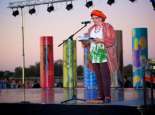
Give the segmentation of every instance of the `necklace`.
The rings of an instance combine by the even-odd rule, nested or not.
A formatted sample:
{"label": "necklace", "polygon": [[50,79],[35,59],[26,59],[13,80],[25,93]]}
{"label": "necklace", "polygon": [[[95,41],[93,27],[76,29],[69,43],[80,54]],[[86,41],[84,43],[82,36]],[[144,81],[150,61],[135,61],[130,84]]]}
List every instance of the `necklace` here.
{"label": "necklace", "polygon": [[100,32],[101,28],[102,27],[95,27],[94,33],[96,33]]}

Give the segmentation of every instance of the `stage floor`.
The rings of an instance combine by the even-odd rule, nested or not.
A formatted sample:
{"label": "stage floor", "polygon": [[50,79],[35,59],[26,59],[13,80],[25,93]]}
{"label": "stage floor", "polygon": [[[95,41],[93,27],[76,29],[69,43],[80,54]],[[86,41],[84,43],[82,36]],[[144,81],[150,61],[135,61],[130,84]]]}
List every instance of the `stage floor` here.
{"label": "stage floor", "polygon": [[[48,89],[44,89],[38,88],[40,89],[25,89],[25,96],[24,93],[24,89],[0,89],[0,103],[19,103],[23,101],[27,101],[31,103],[46,104],[61,104],[62,101],[66,100],[71,98],[73,94],[73,90],[71,89],[58,88]],[[139,106],[144,105],[143,90],[143,89],[125,88],[111,88],[112,102],[105,105],[116,105],[135,106]],[[97,90],[93,89],[77,88],[75,91],[76,95],[77,93],[77,98],[89,100],[94,99],[96,98],[98,93]],[[66,104],[88,104],[87,102],[79,101],[71,101]],[[150,89],[147,89],[147,103],[149,104],[151,103],[150,94]],[[155,96],[155,90],[153,93],[154,93]]]}

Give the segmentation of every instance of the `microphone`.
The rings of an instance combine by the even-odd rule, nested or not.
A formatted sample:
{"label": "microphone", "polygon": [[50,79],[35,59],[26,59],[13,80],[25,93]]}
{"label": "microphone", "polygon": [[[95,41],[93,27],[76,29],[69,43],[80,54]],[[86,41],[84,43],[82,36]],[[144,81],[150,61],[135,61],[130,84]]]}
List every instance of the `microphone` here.
{"label": "microphone", "polygon": [[91,21],[82,21],[81,24],[87,24],[91,23]]}

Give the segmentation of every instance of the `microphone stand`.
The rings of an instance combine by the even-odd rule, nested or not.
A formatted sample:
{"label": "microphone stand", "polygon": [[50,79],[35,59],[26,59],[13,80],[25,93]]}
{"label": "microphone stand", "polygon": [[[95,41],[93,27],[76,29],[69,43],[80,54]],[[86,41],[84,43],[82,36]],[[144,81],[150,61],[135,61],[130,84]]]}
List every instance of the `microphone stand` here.
{"label": "microphone stand", "polygon": [[58,45],[58,47],[59,47],[69,40],[69,39],[73,39],[74,36],[84,28],[87,26],[87,23],[85,23],[84,26],[83,26],[78,30],[74,33],[68,37],[68,38]]}
{"label": "microphone stand", "polygon": [[[75,100],[76,102],[76,100],[83,101],[87,101],[84,99],[78,99],[76,94],[75,91],[75,87],[74,80],[73,80],[72,79],[73,89],[73,93],[72,98],[61,102],[61,104],[63,104],[67,102]],[[73,37],[80,31],[87,26],[88,23],[85,23],[84,26],[83,26],[74,33],[68,37],[68,38],[58,45],[58,47],[59,47],[69,40],[69,39],[72,40],[73,40]],[[74,79],[74,76],[73,78]]]}

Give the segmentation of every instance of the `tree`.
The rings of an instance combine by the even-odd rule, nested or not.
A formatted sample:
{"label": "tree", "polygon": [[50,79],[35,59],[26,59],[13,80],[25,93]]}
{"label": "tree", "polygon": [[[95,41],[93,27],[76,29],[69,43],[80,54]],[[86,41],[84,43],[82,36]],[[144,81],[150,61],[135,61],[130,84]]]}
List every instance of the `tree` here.
{"label": "tree", "polygon": [[83,66],[81,65],[80,64],[77,68],[77,75],[79,76],[83,76]]}
{"label": "tree", "polygon": [[22,75],[22,67],[16,67],[15,70],[15,77],[21,77]]}
{"label": "tree", "polygon": [[40,76],[40,63],[38,61],[35,65],[35,76],[38,77]]}
{"label": "tree", "polygon": [[9,71],[5,71],[3,75],[4,78],[13,77],[14,73]]}
{"label": "tree", "polygon": [[34,78],[35,74],[35,67],[36,66],[32,65],[29,67],[28,74],[29,72],[29,76],[33,76]]}
{"label": "tree", "polygon": [[0,71],[0,78],[2,78],[4,74],[4,72],[2,71]]}
{"label": "tree", "polygon": [[63,74],[63,60],[59,59],[60,60],[55,61],[54,66],[54,75],[57,76],[62,76]]}

